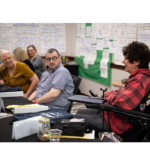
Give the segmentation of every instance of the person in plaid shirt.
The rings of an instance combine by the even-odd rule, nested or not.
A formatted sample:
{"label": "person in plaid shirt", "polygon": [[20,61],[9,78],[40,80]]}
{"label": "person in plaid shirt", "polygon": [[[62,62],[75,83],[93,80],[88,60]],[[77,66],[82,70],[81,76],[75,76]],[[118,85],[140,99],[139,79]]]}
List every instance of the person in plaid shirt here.
{"label": "person in plaid shirt", "polygon": [[[133,42],[124,47],[123,50],[124,59],[122,63],[125,65],[125,71],[130,73],[129,79],[126,84],[125,87],[114,91],[110,91],[106,93],[105,92],[104,99],[106,100],[106,104],[110,104],[118,107],[124,109],[130,110],[134,110],[140,103],[142,99],[146,94],[148,91],[150,87],[150,72],[149,68],[150,56],[150,52],[148,46],[143,43],[137,42]],[[127,116],[122,117],[114,114],[116,113],[112,112],[109,112],[109,118],[112,131],[116,133],[117,134],[121,134],[125,132],[127,130],[134,127],[129,123],[129,121]],[[75,116],[74,117],[80,118],[84,118],[91,124],[99,128],[102,128],[102,116],[100,111],[99,113],[99,110],[86,109],[88,110],[79,110]],[[104,118],[105,122],[104,129],[108,130],[108,117],[107,112],[104,112]]]}

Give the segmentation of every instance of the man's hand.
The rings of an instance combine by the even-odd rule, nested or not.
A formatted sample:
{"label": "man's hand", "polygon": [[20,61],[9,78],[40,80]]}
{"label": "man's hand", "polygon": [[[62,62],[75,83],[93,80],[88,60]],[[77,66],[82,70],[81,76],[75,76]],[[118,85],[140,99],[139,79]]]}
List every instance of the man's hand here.
{"label": "man's hand", "polygon": [[24,95],[23,93],[23,97],[24,97],[28,99],[29,96],[28,96],[26,92]]}

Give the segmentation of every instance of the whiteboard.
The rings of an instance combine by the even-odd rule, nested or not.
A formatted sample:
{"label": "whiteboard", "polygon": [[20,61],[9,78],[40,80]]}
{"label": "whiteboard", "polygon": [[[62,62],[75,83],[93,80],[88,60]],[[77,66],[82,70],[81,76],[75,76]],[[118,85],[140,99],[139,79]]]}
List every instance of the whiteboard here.
{"label": "whiteboard", "polygon": [[[108,53],[113,53],[113,62],[118,65],[125,66],[122,62],[124,58],[122,51],[122,48],[130,43],[134,41],[138,41],[146,43],[150,48],[150,24],[142,24],[139,29],[140,24],[134,23],[83,23],[85,24],[78,23],[77,25],[76,44],[76,51],[75,55],[79,57],[82,56],[87,59],[82,63],[88,64],[91,59],[91,55],[93,52],[92,48],[94,43],[95,46],[96,44],[96,48],[94,50],[95,55],[97,55],[96,51],[100,50],[104,52],[108,55]],[[143,36],[138,36],[139,30],[140,28],[140,35],[142,35]],[[144,29],[146,25],[146,31],[143,31],[143,27]],[[93,58],[93,64],[95,60]]]}
{"label": "whiteboard", "polygon": [[50,23],[45,24],[39,23],[0,23],[0,49],[5,49],[11,51],[9,52],[13,52],[14,49],[18,47],[22,47],[26,52],[29,45],[35,45],[36,48],[38,53],[43,54],[44,54],[44,56],[48,49],[53,48],[57,49],[60,53],[62,52],[66,52],[66,48],[65,29],[65,24],[63,23],[54,23],[50,24]]}

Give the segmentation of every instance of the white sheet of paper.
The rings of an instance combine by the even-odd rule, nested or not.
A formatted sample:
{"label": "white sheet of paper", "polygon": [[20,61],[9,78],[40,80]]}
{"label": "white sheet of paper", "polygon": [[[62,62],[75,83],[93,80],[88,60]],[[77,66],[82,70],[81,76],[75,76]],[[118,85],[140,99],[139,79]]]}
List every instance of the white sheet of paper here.
{"label": "white sheet of paper", "polygon": [[37,117],[33,117],[28,119],[20,120],[22,121],[17,121],[13,123],[12,138],[13,139],[17,140],[18,139],[34,134],[38,132],[39,123],[38,120],[42,117],[40,116],[35,116]]}
{"label": "white sheet of paper", "polygon": [[109,48],[110,46],[110,42],[109,37],[103,37],[103,47],[105,48]]}
{"label": "white sheet of paper", "polygon": [[110,25],[112,24],[108,23],[103,23],[103,36],[108,37],[110,36]]}
{"label": "white sheet of paper", "polygon": [[150,48],[150,23],[140,23],[138,26],[138,41],[144,43]]}
{"label": "white sheet of paper", "polygon": [[91,46],[87,46],[85,47],[86,53],[85,57],[86,56],[89,56],[91,52]]}
{"label": "white sheet of paper", "polygon": [[112,41],[111,40],[109,44],[110,44],[109,52],[112,53],[116,53],[117,46],[117,42]]}
{"label": "white sheet of paper", "polygon": [[107,59],[102,59],[100,63],[100,69],[101,75],[100,73],[101,76],[99,77],[108,78],[108,66],[107,65],[109,60]]}
{"label": "white sheet of paper", "polygon": [[110,32],[110,39],[116,41],[117,39],[117,23],[111,23]]}
{"label": "white sheet of paper", "polygon": [[91,26],[87,26],[86,29],[86,37],[91,37],[92,26],[91,28]]}
{"label": "white sheet of paper", "polygon": [[86,54],[86,49],[85,45],[81,46],[80,47],[80,54],[81,56],[85,56]]}
{"label": "white sheet of paper", "polygon": [[122,62],[124,58],[123,54],[121,53],[116,53],[115,56],[115,62],[114,63],[119,65],[124,66],[124,64]]}
{"label": "white sheet of paper", "polygon": [[109,60],[109,50],[107,49],[108,50],[104,49],[103,52],[103,54],[102,59],[106,59]]}
{"label": "white sheet of paper", "polygon": [[85,38],[85,45],[90,47],[91,45],[91,38]]}
{"label": "white sheet of paper", "polygon": [[85,37],[85,23],[81,23],[80,26],[81,24],[80,31],[80,37],[86,38]]}
{"label": "white sheet of paper", "polygon": [[99,50],[103,50],[104,44],[103,39],[97,39],[97,45],[96,49]]}
{"label": "white sheet of paper", "polygon": [[80,32],[81,24],[79,23],[77,23],[77,37],[80,37]]}
{"label": "white sheet of paper", "polygon": [[27,46],[32,45],[30,44],[35,45],[35,46],[37,50],[37,52],[40,52],[40,46],[39,25],[38,23],[14,23],[13,26],[13,49],[18,48],[16,47],[20,47],[23,48],[26,52],[27,50]]}
{"label": "white sheet of paper", "polygon": [[97,38],[103,38],[103,24],[102,23],[98,23],[97,32]]}
{"label": "white sheet of paper", "polygon": [[75,55],[79,57],[80,57],[80,38],[76,38],[76,54]]}
{"label": "white sheet of paper", "polygon": [[124,66],[124,64],[122,62],[124,58],[122,54],[122,49],[125,45],[126,46],[133,41],[136,41],[136,37],[137,25],[136,23],[118,23],[118,30],[117,41],[117,45],[116,54],[118,55],[115,55],[115,64],[121,65]]}
{"label": "white sheet of paper", "polygon": [[57,49],[60,52],[66,52],[66,42],[65,37],[66,37],[65,33],[66,35],[65,28],[65,23],[41,23],[40,26],[40,36],[41,34],[40,38],[41,46],[40,50],[41,48],[41,53],[46,53],[48,49],[53,48]]}
{"label": "white sheet of paper", "polygon": [[13,49],[12,48],[13,37],[12,39],[13,24],[11,23],[0,23],[0,49],[5,49],[9,51],[10,52],[12,52]]}
{"label": "white sheet of paper", "polygon": [[88,57],[85,57],[83,60],[85,70],[86,69],[88,69],[89,60]]}

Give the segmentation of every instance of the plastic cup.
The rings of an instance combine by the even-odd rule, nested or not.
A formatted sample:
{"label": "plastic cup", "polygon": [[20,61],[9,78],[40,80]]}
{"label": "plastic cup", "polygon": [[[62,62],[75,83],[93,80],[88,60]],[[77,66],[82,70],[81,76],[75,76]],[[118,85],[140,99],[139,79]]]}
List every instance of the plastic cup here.
{"label": "plastic cup", "polygon": [[52,142],[59,142],[60,141],[60,137],[62,133],[62,131],[58,129],[51,129],[49,133],[49,141]]}

